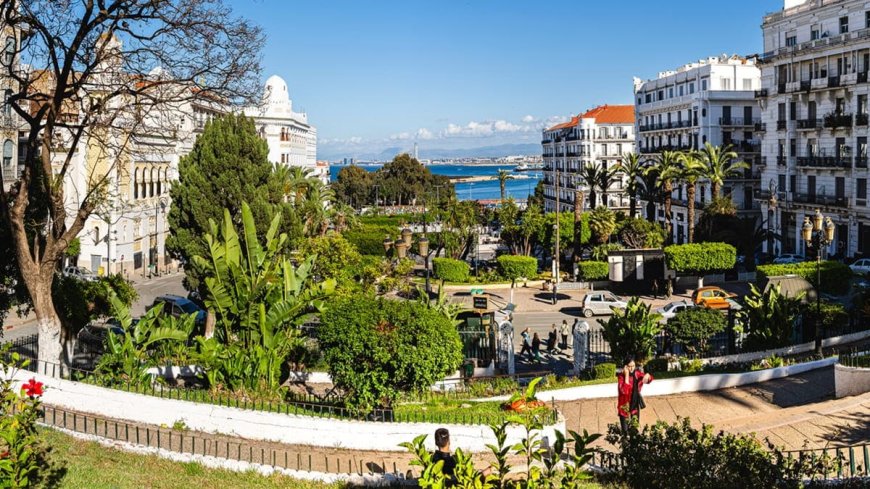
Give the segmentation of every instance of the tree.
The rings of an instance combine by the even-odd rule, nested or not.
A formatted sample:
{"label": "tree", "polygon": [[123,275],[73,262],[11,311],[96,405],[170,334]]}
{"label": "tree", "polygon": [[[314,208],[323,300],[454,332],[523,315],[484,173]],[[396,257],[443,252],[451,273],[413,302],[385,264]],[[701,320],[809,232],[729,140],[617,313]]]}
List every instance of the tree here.
{"label": "tree", "polygon": [[695,199],[697,184],[698,180],[704,175],[705,167],[703,163],[695,152],[685,152],[680,155],[680,159],[682,164],[682,168],[679,175],[679,179],[685,183],[687,188],[687,196],[688,243],[694,242],[695,219]]}
{"label": "tree", "polygon": [[650,222],[641,218],[633,218],[626,221],[622,224],[618,232],[619,239],[626,247],[632,249],[655,248],[659,248],[664,244],[665,238],[663,231],[660,226]]}
{"label": "tree", "polygon": [[706,342],[714,335],[726,329],[727,322],[722,312],[701,307],[699,308],[689,308],[678,312],[675,316],[668,320],[666,328],[675,342],[684,346],[689,353],[693,354],[706,351]]}
{"label": "tree", "polygon": [[657,156],[652,165],[647,167],[647,172],[655,173],[664,208],[665,218],[665,228],[668,241],[673,240],[672,225],[672,202],[673,184],[680,176],[681,170],[681,166],[679,162],[679,154],[671,151],[664,151]]}
{"label": "tree", "polygon": [[732,245],[737,249],[739,254],[745,257],[745,264],[748,271],[754,271],[756,266],[755,257],[755,253],[768,238],[769,234],[768,230],[760,225],[758,216],[739,218],[730,216],[724,219],[720,219],[721,226],[717,227],[717,232],[714,232],[713,236],[715,240],[726,242]]}
{"label": "tree", "polygon": [[311,271],[312,273],[322,279],[333,279],[340,287],[356,280],[354,274],[358,271],[362,258],[358,251],[343,237],[336,233],[330,233],[324,236],[313,237],[302,240],[297,251],[301,257],[317,256]]}
{"label": "tree", "polygon": [[286,178],[268,160],[268,145],[258,135],[252,120],[243,116],[226,115],[208,123],[189,154],[180,159],[179,166],[179,180],[170,189],[172,204],[168,217],[171,232],[166,243],[167,251],[185,263],[186,286],[197,290],[201,285],[203,272],[193,260],[193,256],[207,254],[204,237],[210,228],[209,221],[220,222],[225,209],[235,218],[239,217],[241,202],[249,202],[255,222],[257,234],[262,236],[267,231],[274,211],[279,207],[284,218],[282,229],[292,240],[303,234],[291,203],[285,202]]}
{"label": "tree", "polygon": [[630,198],[630,206],[629,217],[634,218],[636,214],[636,208],[640,187],[640,181],[643,176],[645,168],[638,155],[632,152],[625,155],[619,165],[618,170],[624,174],[627,180],[626,190]]}
{"label": "tree", "polygon": [[611,318],[603,324],[602,334],[610,346],[612,356],[618,363],[629,357],[643,363],[651,356],[655,343],[655,338],[662,328],[660,321],[663,317],[659,314],[651,311],[651,306],[642,302],[638,297],[633,297],[628,303],[625,309],[615,309]]}
{"label": "tree", "polygon": [[[164,1],[122,0],[107,2],[58,2],[54,0],[1,0],[0,8],[3,24],[10,32],[24,32],[11,63],[3,63],[2,72],[12,92],[6,102],[21,122],[23,158],[18,163],[24,168],[18,181],[0,181],[0,212],[4,213],[14,247],[16,263],[38,321],[40,359],[64,363],[70,360],[62,345],[71,339],[59,320],[50,294],[57,265],[71,241],[81,232],[92,212],[115,190],[110,184],[118,165],[129,161],[136,133],[173,134],[178,122],[164,113],[192,99],[241,100],[259,91],[259,53],[264,41],[259,29],[236,17],[221,1],[168,0]],[[78,151],[88,152],[88,161],[96,163],[72,204],[64,184],[76,168]],[[44,205],[48,208],[35,232],[27,227],[29,209]],[[38,202],[31,192],[33,183],[39,183],[45,195]]]}
{"label": "tree", "polygon": [[582,218],[584,209],[584,193],[582,187],[578,185],[575,187],[574,198],[574,235],[573,260],[575,264],[581,260],[582,252],[581,234],[582,230]]}
{"label": "tree", "polygon": [[506,187],[507,181],[514,178],[509,171],[503,169],[499,169],[497,174],[497,178],[499,183],[500,191],[500,201],[502,204],[505,202],[506,194]]}
{"label": "tree", "polygon": [[602,206],[591,211],[589,219],[589,227],[592,233],[593,242],[597,244],[603,244],[609,241],[609,239],[616,227],[616,218],[614,212],[610,210],[607,206]]}
{"label": "tree", "polygon": [[706,167],[704,178],[708,179],[711,183],[712,196],[715,198],[721,197],[720,193],[720,189],[725,179],[740,175],[742,170],[750,167],[744,162],[737,162],[738,154],[732,150],[731,144],[723,147],[715,146],[707,142],[704,147],[700,151],[700,156]]}
{"label": "tree", "polygon": [[402,153],[375,172],[374,180],[378,182],[381,197],[386,201],[395,203],[397,205],[408,205],[433,192],[435,187],[441,187],[440,196],[447,198],[453,193],[453,186],[448,177],[440,175],[433,175],[430,170],[406,153]]}
{"label": "tree", "polygon": [[593,210],[596,208],[598,199],[598,191],[605,195],[614,181],[617,170],[616,168],[607,168],[601,165],[589,163],[581,168],[577,176],[582,183],[589,188],[590,198],[590,206]]}
{"label": "tree", "polygon": [[759,290],[754,284],[750,284],[750,293],[745,298],[745,306],[738,312],[738,316],[743,323],[747,336],[744,342],[744,351],[755,351],[783,347],[789,345],[794,334],[795,323],[800,311],[803,294],[798,297],[788,297],[782,293],[779,285],[772,286],[763,291]]}
{"label": "tree", "polygon": [[336,180],[332,184],[333,191],[337,200],[353,207],[359,209],[373,201],[374,197],[372,188],[373,182],[373,174],[358,166],[354,165],[350,165],[342,168],[339,172]]}
{"label": "tree", "polygon": [[497,258],[500,276],[511,280],[511,293],[510,302],[513,304],[515,283],[518,279],[525,278],[534,277],[537,273],[538,262],[535,258],[527,256],[503,255]]}
{"label": "tree", "polygon": [[638,193],[639,199],[646,202],[646,217],[649,222],[656,223],[656,203],[660,201],[662,194],[658,181],[658,176],[652,169],[652,164],[648,163],[644,165],[644,172],[641,178],[638,188]]}

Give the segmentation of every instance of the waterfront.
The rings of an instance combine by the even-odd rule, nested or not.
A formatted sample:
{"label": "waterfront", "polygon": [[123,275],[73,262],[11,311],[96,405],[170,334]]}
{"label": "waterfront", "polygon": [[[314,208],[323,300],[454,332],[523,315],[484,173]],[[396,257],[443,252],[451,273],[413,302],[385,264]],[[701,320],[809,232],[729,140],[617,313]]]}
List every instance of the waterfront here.
{"label": "waterfront", "polygon": [[[507,195],[517,200],[525,200],[534,190],[541,177],[541,172],[515,172],[516,165],[428,165],[427,168],[434,174],[442,175],[450,177],[477,177],[496,176],[500,168],[509,171],[513,178],[507,182],[506,188]],[[500,188],[497,180],[489,180],[491,181],[459,183],[455,185],[457,197],[461,200],[487,200],[500,198]],[[335,180],[339,172],[345,165],[330,165],[331,180]],[[360,165],[360,167],[373,173],[383,165]]]}

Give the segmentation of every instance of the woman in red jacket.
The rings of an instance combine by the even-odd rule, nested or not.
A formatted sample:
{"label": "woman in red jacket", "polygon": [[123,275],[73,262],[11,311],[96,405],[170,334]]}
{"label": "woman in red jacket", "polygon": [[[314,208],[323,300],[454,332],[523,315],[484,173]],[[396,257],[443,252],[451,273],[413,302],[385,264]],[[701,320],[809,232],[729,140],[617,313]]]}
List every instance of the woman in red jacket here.
{"label": "woman in red jacket", "polygon": [[639,418],[640,410],[645,407],[641,394],[643,385],[648,384],[654,379],[649,373],[644,373],[642,367],[637,367],[634,359],[630,357],[626,359],[623,370],[617,374],[618,384],[618,414],[622,431],[627,432],[629,424],[633,421],[639,422]]}

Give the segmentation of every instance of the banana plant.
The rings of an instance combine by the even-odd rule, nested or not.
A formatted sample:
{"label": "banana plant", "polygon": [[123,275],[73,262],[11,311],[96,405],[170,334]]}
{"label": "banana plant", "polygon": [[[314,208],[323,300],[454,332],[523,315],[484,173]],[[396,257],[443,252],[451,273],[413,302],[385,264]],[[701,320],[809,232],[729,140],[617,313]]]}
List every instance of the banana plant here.
{"label": "banana plant", "polygon": [[650,356],[655,345],[655,337],[662,330],[661,315],[651,311],[651,306],[642,302],[639,298],[633,297],[624,309],[613,308],[613,315],[603,326],[602,334],[609,344],[614,358],[620,360],[627,356],[643,361]]}

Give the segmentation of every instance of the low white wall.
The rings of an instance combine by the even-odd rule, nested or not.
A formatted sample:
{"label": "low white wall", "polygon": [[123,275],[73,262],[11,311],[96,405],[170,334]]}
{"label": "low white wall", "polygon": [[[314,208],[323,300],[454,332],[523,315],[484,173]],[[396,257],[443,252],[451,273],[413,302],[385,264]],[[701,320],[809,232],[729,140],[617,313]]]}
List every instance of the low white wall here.
{"label": "low white wall", "polygon": [[[661,396],[689,392],[710,391],[762,382],[785,377],[836,364],[837,358],[833,357],[826,359],[770,369],[742,373],[722,374],[710,374],[668,379],[659,379],[644,387],[643,392],[644,396]],[[543,400],[569,401],[584,399],[617,397],[616,379],[612,383],[591,385],[539,392],[537,396]],[[477,401],[507,400],[509,396],[500,396],[491,398],[479,399]]]}
{"label": "low white wall", "polygon": [[838,398],[864,394],[870,391],[870,369],[866,368],[847,367],[839,364],[835,366],[835,396]]}
{"label": "low white wall", "polygon": [[[791,355],[809,352],[815,349],[815,342],[808,342],[802,344],[771,350],[714,357],[701,360],[703,364],[721,364],[750,362],[769,357],[772,355],[783,356]],[[823,347],[829,347],[836,346],[862,340],[870,337],[870,330],[824,339],[822,342]]]}
{"label": "low white wall", "polygon": [[[146,424],[171,426],[177,421],[182,421],[192,431],[223,434],[254,440],[262,440],[287,444],[363,450],[404,451],[398,443],[411,441],[420,434],[428,434],[427,443],[434,450],[434,431],[441,426],[450,429],[453,446],[472,452],[487,452],[487,443],[497,443],[490,429],[484,426],[423,423],[387,423],[341,420],[272,413],[166,399],[105,388],[82,383],[57,379],[25,371],[18,371],[14,379],[21,384],[33,377],[48,387],[42,399],[46,404],[115,419]],[[564,419],[560,418],[555,425],[546,427],[541,433],[552,443],[555,439],[554,431],[566,432]],[[522,440],[525,431],[520,427],[510,427],[507,442],[513,444]]]}

